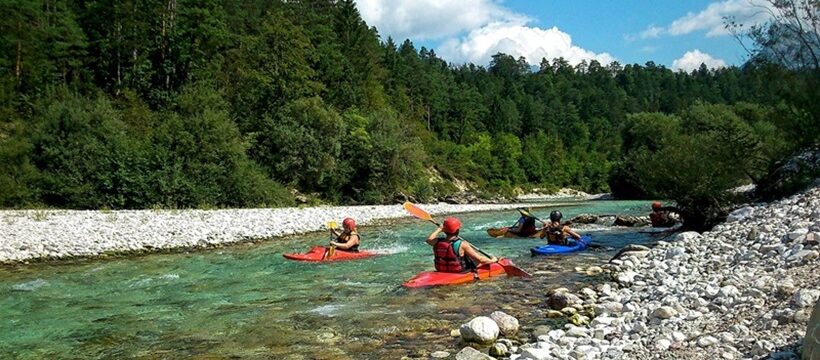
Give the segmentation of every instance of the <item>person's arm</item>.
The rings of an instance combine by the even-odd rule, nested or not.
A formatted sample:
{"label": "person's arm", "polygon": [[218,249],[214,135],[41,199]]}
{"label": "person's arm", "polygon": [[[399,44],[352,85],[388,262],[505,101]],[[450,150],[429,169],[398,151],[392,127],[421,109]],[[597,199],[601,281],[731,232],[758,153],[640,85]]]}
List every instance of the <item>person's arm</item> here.
{"label": "person's arm", "polygon": [[357,235],[352,235],[349,240],[345,243],[341,243],[334,241],[330,243],[335,246],[337,248],[343,250],[347,250],[353,247],[354,246],[359,244],[359,236]]}
{"label": "person's arm", "polygon": [[337,231],[339,230],[335,228],[331,228],[330,231],[331,233],[334,237],[334,241],[338,240],[341,234],[341,232]]}
{"label": "person's arm", "polygon": [[463,251],[465,256],[468,256],[473,259],[480,264],[489,264],[497,262],[499,260],[495,256],[487,257],[483,255],[479,252],[467,242],[462,240],[460,248],[460,251]]}
{"label": "person's arm", "polygon": [[520,217],[515,225],[509,228],[508,231],[520,231],[523,226],[524,221],[524,217]]}
{"label": "person's arm", "polygon": [[437,242],[438,234],[443,230],[441,226],[439,226],[430,234],[426,240],[427,243],[432,246]]}
{"label": "person's arm", "polygon": [[581,236],[577,233],[575,232],[567,226],[564,226],[564,227],[563,231],[567,234],[568,234],[572,237],[577,240],[581,240]]}

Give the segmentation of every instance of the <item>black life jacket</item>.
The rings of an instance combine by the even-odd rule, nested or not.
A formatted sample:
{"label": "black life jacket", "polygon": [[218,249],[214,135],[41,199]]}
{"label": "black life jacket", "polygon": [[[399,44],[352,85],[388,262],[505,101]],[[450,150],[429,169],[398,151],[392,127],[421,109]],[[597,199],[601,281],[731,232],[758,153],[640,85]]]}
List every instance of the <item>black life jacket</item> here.
{"label": "black life jacket", "polygon": [[552,223],[551,222],[545,229],[547,239],[549,244],[565,245],[567,243],[566,239],[566,235],[563,230],[564,226],[559,223],[557,226]]}
{"label": "black life jacket", "polygon": [[[359,237],[359,241],[361,242],[361,237],[356,231],[352,231],[347,235],[346,239],[348,240],[343,241],[342,237],[343,233],[338,237],[336,242],[340,243],[345,244],[349,241],[350,241],[350,236],[355,235]],[[336,250],[338,251],[359,252],[359,245],[361,244],[357,244],[345,250],[339,249]]]}
{"label": "black life jacket", "polygon": [[535,223],[535,218],[532,217],[522,216],[522,218],[518,220],[522,224],[517,232],[520,235],[524,236],[528,236],[536,233],[538,230]]}
{"label": "black life jacket", "polygon": [[463,256],[459,256],[458,248],[460,247],[462,238],[456,237],[451,241],[446,239],[438,239],[436,243],[433,247],[434,255],[435,256],[434,261],[436,271],[451,273],[460,273],[470,271],[473,269],[472,262]]}

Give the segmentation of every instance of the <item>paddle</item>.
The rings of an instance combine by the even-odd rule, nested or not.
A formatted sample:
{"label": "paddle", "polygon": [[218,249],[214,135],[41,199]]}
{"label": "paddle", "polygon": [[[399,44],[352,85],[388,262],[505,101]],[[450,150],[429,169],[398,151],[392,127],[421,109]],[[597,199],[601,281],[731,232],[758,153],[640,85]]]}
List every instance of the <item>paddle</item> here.
{"label": "paddle", "polygon": [[[327,260],[333,256],[335,252],[335,248],[332,244],[329,244],[329,245],[326,249],[322,259]],[[337,226],[335,221],[331,221],[327,223],[327,226],[330,232],[330,237],[329,242],[332,242],[334,238],[334,233],[333,231],[336,227]]]}
{"label": "paddle", "polygon": [[519,213],[525,216],[530,217],[531,217],[545,225],[548,224],[524,209],[518,209]]}
{"label": "paddle", "polygon": [[[413,216],[419,219],[433,223],[438,227],[440,224],[435,221],[430,214],[410,202],[405,202],[403,205],[406,210]],[[507,264],[500,263],[501,258],[496,261],[504,269],[508,276],[531,277],[531,274],[516,266],[507,258]],[[472,245],[475,250],[488,257],[493,257],[474,245]]]}

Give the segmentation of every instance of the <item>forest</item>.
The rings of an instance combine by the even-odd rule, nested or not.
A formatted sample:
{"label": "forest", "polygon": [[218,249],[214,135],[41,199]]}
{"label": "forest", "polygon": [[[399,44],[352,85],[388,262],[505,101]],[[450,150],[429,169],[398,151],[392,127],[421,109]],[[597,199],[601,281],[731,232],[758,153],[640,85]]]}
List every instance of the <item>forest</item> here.
{"label": "forest", "polygon": [[637,198],[659,196],[703,202],[695,193],[745,184],[761,176],[787,154],[818,141],[817,59],[782,52],[785,30],[773,23],[750,34],[756,46],[743,66],[678,72],[657,64],[602,64],[592,61],[572,65],[562,58],[544,59],[534,68],[523,58],[497,53],[488,65],[449,64],[431,49],[417,48],[411,40],[385,38],[363,21],[352,0],[261,1],[177,0],[111,1],[57,0],[0,0],[0,31],[0,207],[38,207],[97,209],[293,206],[295,193],[307,194],[314,203],[390,203],[401,198],[432,200],[460,191],[456,184],[467,184],[477,193],[510,195],[519,189],[571,187],[589,192],[613,191],[620,196]]}

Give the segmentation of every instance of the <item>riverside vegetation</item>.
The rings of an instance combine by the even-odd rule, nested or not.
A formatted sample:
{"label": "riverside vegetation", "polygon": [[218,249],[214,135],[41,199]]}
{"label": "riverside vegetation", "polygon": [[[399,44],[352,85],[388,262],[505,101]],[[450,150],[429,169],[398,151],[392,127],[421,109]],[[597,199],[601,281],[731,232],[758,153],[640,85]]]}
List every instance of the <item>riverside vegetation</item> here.
{"label": "riverside vegetation", "polygon": [[401,196],[430,201],[470,187],[473,192],[510,194],[517,188],[570,186],[589,192],[613,191],[627,197],[666,197],[677,201],[692,228],[707,228],[727,211],[721,190],[761,177],[777,159],[817,140],[817,62],[812,45],[800,43],[777,20],[752,32],[754,56],[741,67],[676,72],[655,63],[602,65],[594,60],[573,65],[562,59],[542,59],[539,68],[530,67],[525,59],[498,53],[487,66],[448,64],[432,50],[381,36],[361,19],[353,1],[190,1],[100,2],[24,0],[0,2],[0,146],[0,207],[108,208],[112,209],[281,206],[294,204],[294,191],[309,195],[313,202],[390,203]]}

